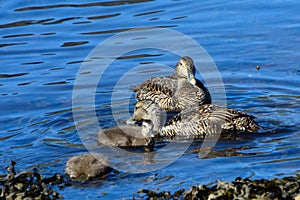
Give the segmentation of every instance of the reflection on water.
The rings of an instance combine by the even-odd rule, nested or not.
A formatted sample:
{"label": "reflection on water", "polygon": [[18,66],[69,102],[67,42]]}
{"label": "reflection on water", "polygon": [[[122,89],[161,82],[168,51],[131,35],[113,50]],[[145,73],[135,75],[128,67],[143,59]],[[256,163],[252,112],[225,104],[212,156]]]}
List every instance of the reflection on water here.
{"label": "reflection on water", "polygon": [[[216,63],[222,75],[226,90],[228,106],[253,114],[264,128],[261,132],[254,135],[241,135],[234,139],[226,139],[219,141],[209,154],[202,159],[198,158],[202,141],[194,142],[184,154],[175,163],[156,171],[139,174],[132,174],[120,171],[112,173],[104,180],[95,180],[89,184],[74,183],[73,187],[65,188],[61,193],[68,199],[74,199],[74,195],[89,198],[102,197],[110,199],[125,197],[129,198],[140,188],[168,190],[172,191],[198,183],[209,183],[217,179],[232,181],[236,176],[262,178],[299,173],[300,158],[299,154],[300,72],[299,36],[300,31],[299,14],[300,4],[295,0],[256,3],[247,0],[241,2],[205,1],[155,1],[139,0],[90,2],[92,1],[55,3],[46,1],[25,1],[20,4],[13,1],[7,1],[1,5],[1,12],[5,17],[0,18],[1,39],[0,44],[0,86],[1,162],[0,172],[5,174],[5,168],[12,159],[23,165],[21,169],[36,167],[45,173],[63,173],[65,164],[68,158],[86,151],[76,129],[71,109],[79,110],[84,118],[78,125],[87,126],[92,122],[85,110],[79,107],[72,108],[72,92],[78,69],[82,63],[92,61],[85,58],[101,42],[117,33],[135,28],[139,29],[168,28],[181,32],[193,38],[206,49]],[[128,116],[127,110],[132,111],[134,103],[134,95],[130,87],[136,82],[141,82],[148,76],[166,75],[170,73],[170,69],[162,66],[174,67],[178,57],[170,52],[154,49],[140,49],[117,58],[104,73],[95,92],[95,106],[97,118],[102,128],[111,127]],[[166,162],[175,156],[172,151],[164,152]],[[206,77],[211,81],[213,77],[208,71],[207,74],[197,74],[197,78]],[[115,119],[112,115],[112,107],[120,110]],[[143,43],[148,39],[142,36],[134,39]],[[115,87],[119,80],[123,80],[121,86]],[[211,87],[209,91],[216,91],[217,85]],[[93,70],[86,70],[83,74],[91,74]],[[112,103],[111,98],[117,94]],[[161,143],[157,148],[167,144]],[[127,193],[123,194],[126,186]],[[87,84],[86,88],[92,87]]]}

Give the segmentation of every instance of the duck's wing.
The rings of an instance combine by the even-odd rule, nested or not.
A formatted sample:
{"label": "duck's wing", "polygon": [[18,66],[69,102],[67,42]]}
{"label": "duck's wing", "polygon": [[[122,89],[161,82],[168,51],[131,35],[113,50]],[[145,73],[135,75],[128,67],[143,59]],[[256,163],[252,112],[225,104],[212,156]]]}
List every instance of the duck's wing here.
{"label": "duck's wing", "polygon": [[183,111],[176,115],[172,118],[163,126],[159,132],[160,136],[195,136],[200,137],[211,136],[217,136],[224,132],[246,132],[244,131],[252,132],[256,131],[259,127],[255,121],[254,121],[252,116],[240,111],[234,109],[226,108],[216,105],[211,104],[207,104],[199,107],[195,107],[187,109]]}
{"label": "duck's wing", "polygon": [[205,116],[201,114],[195,109],[191,108],[183,111],[174,116],[160,129],[159,134],[161,136],[168,136],[166,137],[175,136],[197,136],[197,137],[201,136],[201,137],[205,136],[206,130],[208,128],[209,124],[207,120],[205,120]]}
{"label": "duck's wing", "polygon": [[156,91],[158,92],[173,93],[177,86],[177,80],[175,76],[173,75],[169,75],[171,76],[157,77],[153,77],[149,79],[148,79],[142,83],[137,85],[132,89],[136,92],[138,92],[146,88],[150,90]]}
{"label": "duck's wing", "polygon": [[166,110],[174,110],[175,108],[175,104],[176,104],[173,97],[177,88],[177,80],[172,74],[171,76],[161,77],[154,77],[147,80],[141,84],[137,85],[134,90],[136,93],[136,99],[139,101],[146,100],[150,100],[156,103],[162,108]]}
{"label": "duck's wing", "polygon": [[235,109],[229,108],[224,108],[224,107],[212,104],[208,104],[210,105],[204,105],[199,109],[199,113],[201,113],[208,116],[209,121],[211,121],[211,123],[216,123],[220,124],[223,131],[224,132],[255,132],[261,127],[254,121],[255,117],[244,112]]}
{"label": "duck's wing", "polygon": [[196,85],[192,85],[188,80],[182,80],[178,81],[174,74],[169,76],[161,77],[154,77],[147,80],[141,84],[135,86],[134,90],[136,93],[136,98],[138,101],[145,100],[150,100],[158,104],[162,108],[167,111],[181,111],[191,107],[197,106],[205,104],[211,103],[211,97],[206,87],[198,80],[196,80]]}
{"label": "duck's wing", "polygon": [[200,114],[204,116],[202,117],[208,120],[221,123],[230,122],[236,117],[240,116],[241,115],[237,110],[225,108],[224,107],[212,104],[205,104],[207,105],[200,106],[198,111],[199,113]]}

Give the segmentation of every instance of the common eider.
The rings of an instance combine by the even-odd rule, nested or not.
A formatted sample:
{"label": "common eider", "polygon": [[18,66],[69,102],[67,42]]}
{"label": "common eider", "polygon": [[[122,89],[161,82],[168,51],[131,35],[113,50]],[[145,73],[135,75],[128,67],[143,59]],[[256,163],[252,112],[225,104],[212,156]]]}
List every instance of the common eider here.
{"label": "common eider", "polygon": [[122,147],[137,146],[152,146],[153,144],[153,125],[151,121],[149,120],[145,120],[147,121],[143,121],[141,126],[136,124],[134,125],[126,125],[118,126],[107,129],[101,130],[98,132],[97,141],[100,144],[110,146],[118,146]]}
{"label": "common eider", "polygon": [[87,180],[95,177],[104,175],[112,171],[112,167],[109,167],[107,159],[105,156],[98,154],[94,157],[93,155],[89,154],[84,154],[82,155],[74,156],[67,161],[66,166],[65,173],[69,175],[71,178],[79,180]]}
{"label": "common eider", "polygon": [[[165,124],[159,128],[158,133],[159,136],[192,136],[201,137],[216,135],[222,133],[255,132],[259,129],[259,125],[254,121],[254,117],[241,111],[212,104],[207,104],[198,107],[194,107],[186,109],[175,115]],[[140,101],[135,108],[132,119],[136,121],[141,121],[150,119],[156,121],[160,121],[159,115],[155,116],[151,113],[160,107],[155,103],[149,104],[149,101]]]}
{"label": "common eider", "polygon": [[[167,116],[167,113],[162,110],[164,109],[161,108],[155,103],[150,100],[142,100],[144,101],[139,101],[135,104],[134,111],[132,117],[131,116],[132,121],[136,121],[151,120],[151,121],[153,125],[153,132],[158,132],[161,127],[165,124]],[[153,106],[156,105],[158,106]]]}
{"label": "common eider", "polygon": [[162,108],[167,111],[175,111],[179,112],[184,109],[205,104],[211,104],[211,98],[210,94],[208,90],[201,81],[195,79],[195,69],[193,60],[189,56],[185,56],[180,58],[176,65],[176,67],[173,75],[162,77],[154,77],[147,80],[141,84],[137,85],[134,89],[136,93],[136,97],[137,101],[147,100],[151,100],[158,104]]}

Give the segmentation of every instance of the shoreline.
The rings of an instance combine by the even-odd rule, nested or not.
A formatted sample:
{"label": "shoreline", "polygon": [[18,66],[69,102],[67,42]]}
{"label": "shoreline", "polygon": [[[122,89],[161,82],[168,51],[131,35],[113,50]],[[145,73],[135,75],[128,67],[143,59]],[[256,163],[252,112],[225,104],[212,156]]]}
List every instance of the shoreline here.
{"label": "shoreline", "polygon": [[[188,189],[182,188],[172,193],[169,191],[154,192],[153,190],[143,189],[138,190],[136,194],[132,194],[132,199],[279,199],[291,199],[300,200],[300,174],[296,174],[295,176],[288,176],[281,178],[276,178],[255,180],[255,179],[237,177],[233,182],[227,182],[220,180],[216,180],[217,183],[209,186],[203,184],[195,185]],[[52,176],[43,178],[34,168],[32,171],[16,173],[15,168],[16,162],[11,160],[11,166],[7,168],[8,173],[4,178],[0,177],[0,199],[20,199],[24,198],[41,199],[62,199],[63,197],[54,188],[58,188],[62,190],[66,187],[73,185],[65,177],[65,175],[61,175],[56,173]]]}

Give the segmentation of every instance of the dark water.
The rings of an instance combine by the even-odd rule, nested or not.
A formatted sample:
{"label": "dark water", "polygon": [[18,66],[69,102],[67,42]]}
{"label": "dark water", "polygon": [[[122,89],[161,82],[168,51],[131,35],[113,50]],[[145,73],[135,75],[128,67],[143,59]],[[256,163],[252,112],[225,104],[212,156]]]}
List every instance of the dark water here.
{"label": "dark water", "polygon": [[[133,174],[122,172],[110,175],[106,180],[96,180],[93,184],[75,185],[59,192],[68,199],[75,199],[104,197],[108,199],[125,197],[129,198],[140,188],[171,190],[188,187],[197,183],[209,183],[219,179],[231,181],[237,176],[259,178],[268,178],[299,173],[300,160],[299,147],[300,126],[299,122],[300,102],[300,17],[299,13],[300,2],[293,0],[260,1],[232,1],[228,3],[224,1],[153,1],[139,0],[133,1],[65,1],[61,4],[50,1],[28,1],[19,2],[9,1],[0,1],[0,38],[0,112],[1,132],[0,173],[6,173],[5,168],[12,159],[17,161],[21,170],[36,167],[46,175],[57,173],[63,173],[65,164],[69,157],[86,151],[77,133],[72,113],[72,90],[79,68],[90,52],[99,44],[108,38],[118,33],[135,28],[150,30],[164,28],[180,32],[192,38],[205,48],[216,64],[224,82],[228,106],[246,111],[256,116],[259,123],[267,128],[266,132],[238,140],[219,141],[209,156],[198,160],[198,154],[193,152],[201,146],[201,142],[193,144],[185,154],[169,166],[156,171],[139,174]],[[136,66],[144,66],[144,71],[137,73],[133,72],[135,79],[127,79],[120,96],[113,106],[128,107],[128,100],[123,97],[132,95],[129,87],[132,83],[139,82],[141,74],[162,75],[170,73],[166,68],[156,69],[149,68],[148,64],[174,66],[179,56],[167,51],[151,49],[143,49],[130,52],[113,62],[102,78],[95,92],[96,101],[95,106],[99,123],[104,127],[109,127],[115,124],[110,107],[111,98],[115,85],[122,75]],[[126,114],[121,112],[116,118],[120,120],[125,118]],[[166,152],[166,157],[173,157],[172,152]],[[88,114],[86,120],[82,122],[88,124],[90,119]],[[258,64],[261,70],[255,69]],[[130,110],[133,103],[131,99]]]}

